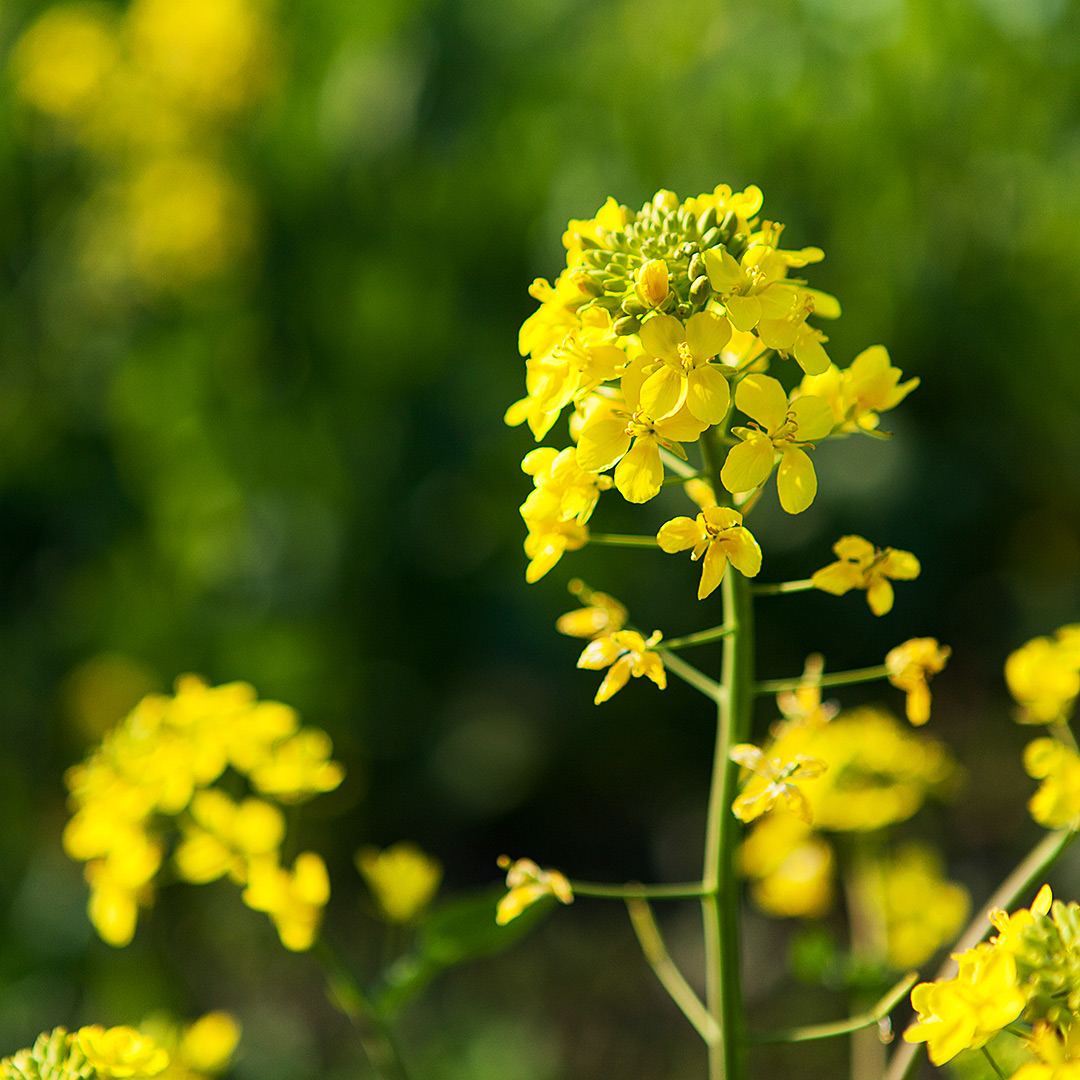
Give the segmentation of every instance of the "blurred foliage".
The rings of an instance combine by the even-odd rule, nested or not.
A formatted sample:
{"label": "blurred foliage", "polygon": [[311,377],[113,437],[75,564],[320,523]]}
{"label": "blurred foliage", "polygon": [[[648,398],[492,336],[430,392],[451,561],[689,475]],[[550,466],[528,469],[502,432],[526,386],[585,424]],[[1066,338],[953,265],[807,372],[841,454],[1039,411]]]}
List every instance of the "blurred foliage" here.
{"label": "blurred foliage", "polygon": [[[332,733],[349,780],[301,825],[332,865],[332,929],[365,947],[352,851],[412,838],[443,861],[451,888],[493,881],[497,854],[523,852],[594,879],[694,875],[713,719],[689,691],[637,685],[596,711],[590,675],[572,670],[576,649],[551,628],[569,602],[554,579],[575,574],[627,601],[640,624],[678,634],[708,623],[693,597],[693,567],[622,551],[583,551],[538,586],[525,588],[517,507],[529,488],[516,463],[532,444],[501,421],[523,380],[515,343],[533,277],[558,271],[565,219],[591,215],[609,193],[635,207],[661,186],[689,196],[721,182],[762,186],[766,215],[789,223],[788,245],[820,244],[828,256],[813,280],[845,305],[829,349],[842,364],[876,341],[923,386],[891,417],[891,445],[855,439],[819,450],[820,498],[796,519],[763,500],[757,527],[769,580],[806,576],[845,531],[918,553],[925,571],[880,621],[859,601],[804,594],[759,605],[762,673],[794,675],[810,649],[823,649],[832,668],[877,662],[896,641],[928,632],[953,646],[953,663],[935,685],[935,723],[976,778],[936,826],[977,897],[1030,835],[1017,732],[1009,727],[1000,670],[1008,649],[1077,616],[1080,593],[1080,372],[1075,331],[1080,294],[1080,5],[1074,0],[332,0],[148,0],[54,3],[7,0],[0,20],[0,650],[5,753],[0,761],[0,1046],[16,1048],[57,1023],[132,1022],[153,1008],[235,1008],[246,1024],[239,1077],[342,1076],[352,1068],[348,1038],[304,961],[274,953],[262,923],[226,893],[176,887],[126,951],[91,943],[78,870],[61,856],[62,771],[143,693],[185,671],[250,682]],[[486,1080],[697,1075],[697,1049],[610,910],[582,901],[518,950],[440,982],[405,1017],[420,1075]],[[761,1050],[758,1074],[832,1068],[843,1046]],[[768,982],[775,1016],[817,1019],[829,1000]],[[749,949],[775,950],[776,925],[750,924]],[[667,928],[673,953],[696,925],[673,910]],[[596,527],[620,526],[614,499]]]}

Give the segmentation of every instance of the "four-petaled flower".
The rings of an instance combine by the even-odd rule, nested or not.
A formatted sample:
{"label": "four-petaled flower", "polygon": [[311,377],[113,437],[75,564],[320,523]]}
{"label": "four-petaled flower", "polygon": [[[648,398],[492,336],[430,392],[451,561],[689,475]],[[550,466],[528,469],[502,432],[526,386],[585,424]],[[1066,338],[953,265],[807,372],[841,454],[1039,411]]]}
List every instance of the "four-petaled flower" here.
{"label": "four-petaled flower", "polygon": [[648,676],[660,689],[666,688],[666,673],[661,657],[653,650],[662,637],[660,631],[655,631],[647,640],[637,631],[621,630],[596,639],[588,644],[578,660],[577,667],[595,670],[610,667],[595,696],[594,703],[598,705],[611,697],[627,683],[630,677]]}
{"label": "four-petaled flower", "polygon": [[906,693],[906,716],[913,725],[919,726],[926,723],[930,716],[931,696],[928,685],[929,677],[942,671],[951,652],[949,646],[940,646],[935,638],[918,638],[909,640],[890,650],[885,659],[889,682]]}
{"label": "four-petaled flower", "polygon": [[745,577],[753,577],[759,572],[762,560],[761,549],[752,534],[742,524],[742,514],[728,507],[708,506],[695,518],[677,517],[663,525],[657,535],[658,544],[668,554],[692,548],[692,560],[702,560],[702,574],[698,590],[698,598],[703,599],[712,593],[722,581],[729,560]]}
{"label": "four-petaled flower", "polygon": [[802,396],[790,402],[779,381],[767,375],[753,374],[743,379],[735,393],[735,405],[760,425],[751,428],[735,427],[731,431],[743,441],[730,449],[720,476],[723,486],[733,493],[750,491],[759,487],[769,478],[778,453],[780,460],[777,482],[780,501],[784,510],[792,514],[800,513],[810,506],[816,496],[817,480],[812,462],[802,447],[828,435],[833,427],[833,412],[825,400],[812,396]]}
{"label": "four-petaled flower", "polygon": [[731,748],[728,757],[753,773],[741,793],[733,802],[732,811],[739,820],[745,822],[753,821],[782,801],[790,811],[807,824],[812,823],[812,813],[806,797],[796,786],[799,781],[811,779],[823,774],[827,767],[822,760],[806,755],[799,754],[786,761],[778,757],[769,757],[759,748],[751,744],[739,744]]}
{"label": "four-petaled flower", "polygon": [[862,537],[853,535],[843,537],[832,547],[839,560],[813,573],[811,580],[814,587],[838,596],[843,595],[852,589],[866,589],[867,601],[873,613],[880,616],[891,610],[895,598],[890,580],[911,580],[917,577],[921,568],[918,559],[910,552],[890,548],[878,549]]}

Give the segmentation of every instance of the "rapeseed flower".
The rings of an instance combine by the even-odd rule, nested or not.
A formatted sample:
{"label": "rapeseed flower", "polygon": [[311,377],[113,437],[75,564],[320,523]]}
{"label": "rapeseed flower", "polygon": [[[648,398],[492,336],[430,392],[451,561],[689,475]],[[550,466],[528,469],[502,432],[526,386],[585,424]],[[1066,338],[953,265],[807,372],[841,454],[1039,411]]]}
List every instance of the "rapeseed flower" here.
{"label": "rapeseed flower", "polygon": [[568,880],[560,871],[542,869],[531,859],[519,859],[515,861],[504,855],[499,858],[498,865],[507,871],[506,878],[507,894],[497,903],[496,922],[500,925],[505,925],[520,915],[529,907],[548,896],[552,896],[565,905],[573,902],[573,890]]}
{"label": "rapeseed flower", "polygon": [[853,589],[864,589],[867,593],[867,601],[873,614],[881,616],[891,610],[894,600],[894,593],[890,580],[911,580],[917,577],[921,569],[918,559],[910,552],[890,548],[878,549],[862,537],[852,535],[842,537],[832,547],[839,560],[817,571],[810,578],[814,587],[838,597]]}
{"label": "rapeseed flower", "polygon": [[556,630],[568,636],[591,639],[621,630],[626,625],[628,614],[627,608],[614,598],[602,592],[591,590],[579,579],[573,579],[568,586],[570,592],[579,598],[584,606],[574,611],[563,614],[556,622]]}
{"label": "rapeseed flower", "polygon": [[1054,638],[1037,637],[1009,655],[1005,667],[1005,676],[1010,692],[1021,708],[1016,718],[1023,723],[1053,723],[1067,719],[1080,689],[1080,626],[1067,626],[1059,629]]}
{"label": "rapeseed flower", "polygon": [[751,491],[763,485],[771,474],[778,455],[780,460],[777,482],[781,505],[790,514],[800,513],[810,506],[816,494],[817,480],[813,465],[803,447],[828,435],[833,425],[832,414],[825,400],[810,396],[800,397],[790,402],[779,381],[767,375],[751,374],[740,382],[735,394],[735,405],[757,423],[754,427],[736,427],[731,430],[742,441],[730,450],[720,474],[721,482],[732,493]]}
{"label": "rapeseed flower", "polygon": [[811,394],[827,401],[831,408],[836,429],[843,432],[876,430],[880,420],[879,414],[896,406],[920,383],[918,376],[900,384],[901,370],[892,366],[887,350],[882,345],[874,345],[858,354],[847,369],[841,370],[832,364],[821,374],[803,376],[798,394]]}
{"label": "rapeseed flower", "polygon": [[437,860],[427,855],[415,844],[403,842],[382,850],[372,847],[366,847],[357,852],[355,858],[357,867],[375,898],[382,913],[388,921],[401,924],[412,922],[431,903],[442,879],[442,866]]}
{"label": "rapeseed flower", "polygon": [[704,599],[716,589],[722,580],[729,561],[746,577],[753,577],[760,571],[762,556],[761,549],[752,534],[742,524],[742,516],[738,511],[726,507],[711,506],[705,508],[695,518],[677,517],[664,524],[657,534],[657,541],[662,550],[670,554],[692,548],[691,559],[702,561],[702,573],[698,590],[698,599]]}
{"label": "rapeseed flower", "polygon": [[1025,748],[1023,757],[1024,767],[1030,776],[1041,781],[1040,787],[1028,803],[1029,811],[1036,822],[1048,828],[1074,827],[1080,820],[1080,757],[1074,749],[1057,739],[1047,737],[1034,740]]}
{"label": "rapeseed flower", "polygon": [[768,755],[753,744],[740,744],[730,748],[729,757],[749,771],[751,775],[732,805],[732,812],[741,821],[749,823],[780,804],[803,822],[810,824],[813,820],[812,811],[804,793],[800,789],[800,783],[821,775],[828,768],[825,762],[805,754],[798,754],[788,758],[774,754]]}
{"label": "rapeseed flower", "polygon": [[630,630],[620,630],[595,639],[588,644],[578,660],[577,667],[593,670],[609,669],[594,698],[597,705],[609,699],[633,677],[646,676],[661,689],[666,688],[666,672],[661,658],[655,650],[661,639],[661,631],[656,631],[646,640],[640,633]]}
{"label": "rapeseed flower", "polygon": [[831,845],[806,822],[781,807],[758,818],[738,849],[737,861],[740,873],[750,880],[750,894],[757,906],[767,913],[780,917],[817,918],[829,911],[835,899],[835,857]]}
{"label": "rapeseed flower", "polygon": [[918,638],[909,640],[891,650],[886,656],[885,665],[889,672],[888,677],[889,682],[906,693],[906,716],[913,725],[920,726],[926,723],[930,716],[931,696],[928,683],[931,676],[943,670],[952,649],[946,646],[940,646],[935,638]]}

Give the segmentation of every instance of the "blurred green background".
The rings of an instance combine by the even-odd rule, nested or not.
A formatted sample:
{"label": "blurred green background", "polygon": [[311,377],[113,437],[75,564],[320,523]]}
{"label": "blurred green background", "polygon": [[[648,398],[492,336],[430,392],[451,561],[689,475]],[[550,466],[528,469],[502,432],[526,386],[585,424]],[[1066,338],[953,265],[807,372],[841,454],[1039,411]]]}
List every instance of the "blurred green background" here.
{"label": "blurred green background", "polygon": [[[274,949],[270,927],[227,888],[168,888],[125,951],[90,938],[80,869],[62,855],[63,771],[145,691],[194,670],[214,682],[244,679],[330,732],[350,778],[301,815],[303,842],[326,852],[336,884],[330,924],[375,958],[381,946],[350,860],[357,846],[412,838],[445,863],[448,891],[495,882],[498,854],[528,855],[589,880],[695,876],[712,737],[711,710],[689,691],[634,685],[598,710],[590,703],[598,676],[574,670],[577,646],[553,632],[574,573],[627,601],[640,625],[676,635],[716,621],[693,600],[694,567],[647,553],[585,549],[531,588],[523,580],[520,459],[533,443],[501,418],[524,384],[516,330],[532,309],[528,282],[559,272],[566,219],[591,216],[609,194],[635,208],[662,186],[685,195],[757,183],[789,246],[821,245],[827,258],[809,277],[844,304],[829,350],[841,365],[877,341],[923,386],[885,421],[893,442],[850,439],[818,450],[819,500],[796,519],[765,499],[757,515],[767,581],[809,575],[847,531],[918,553],[925,570],[879,621],[858,597],[791,596],[759,605],[761,674],[797,674],[807,651],[822,649],[831,668],[872,664],[907,636],[935,635],[955,650],[935,689],[934,732],[952,742],[969,771],[962,797],[929,824],[979,901],[1035,832],[1000,670],[1007,651],[1080,615],[1080,4],[1070,0],[310,0],[152,0],[89,4],[6,1],[0,14],[0,684],[0,1052],[8,1053],[56,1023],[129,1022],[154,1009],[234,1008],[247,1025],[241,1078],[358,1075],[348,1032],[325,1003],[314,964]],[[644,967],[620,910],[581,900],[511,953],[446,976],[405,1016],[404,1043],[420,1077],[517,1080],[698,1077],[698,1042]],[[803,992],[773,962],[791,928],[750,921],[747,953],[770,964],[750,985],[761,1018],[842,1015],[846,1002]],[[758,1074],[826,1075],[843,1047],[759,1056]],[[697,914],[663,911],[673,948],[692,955]],[[612,496],[593,524],[638,531]],[[845,694],[845,704],[893,695],[872,687]]]}

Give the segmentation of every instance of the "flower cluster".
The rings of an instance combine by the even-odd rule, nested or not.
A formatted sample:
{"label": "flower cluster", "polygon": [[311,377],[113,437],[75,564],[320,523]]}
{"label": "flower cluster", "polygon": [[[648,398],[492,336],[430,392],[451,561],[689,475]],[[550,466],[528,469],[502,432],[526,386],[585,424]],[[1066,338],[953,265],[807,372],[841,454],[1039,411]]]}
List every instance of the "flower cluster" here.
{"label": "flower cluster", "polygon": [[926,1042],[931,1061],[941,1065],[965,1049],[981,1047],[998,1032],[1018,1022],[1031,1025],[1025,1044],[1038,1060],[1023,1066],[1014,1076],[1023,1080],[1047,1080],[1074,1075],[1080,1064],[1080,905],[1052,900],[1050,888],[1043,885],[1030,909],[1021,909],[1010,915],[999,909],[990,916],[997,933],[990,941],[953,956],[960,968],[955,978],[916,985],[910,998],[919,1018],[904,1034],[910,1042]]}
{"label": "flower cluster", "polygon": [[[309,851],[298,855],[291,869],[281,866],[279,851],[286,829],[280,804],[293,804],[338,787],[345,773],[332,759],[330,738],[318,729],[301,727],[295,711],[280,703],[259,701],[250,685],[234,683],[214,688],[193,675],[178,678],[174,696],[148,695],[65,777],[74,812],[62,835],[65,849],[72,858],[88,863],[84,872],[91,889],[88,913],[101,938],[114,945],[127,945],[134,933],[139,908],[152,902],[154,880],[164,860],[170,827],[178,823],[180,837],[172,860],[181,879],[200,884],[226,876],[244,888],[244,903],[271,916],[287,948],[303,951],[311,946],[330,890],[325,867],[319,856]],[[214,785],[228,769],[246,779],[254,793],[238,802]]]}
{"label": "flower cluster", "polygon": [[107,1029],[97,1025],[83,1027],[71,1033],[60,1027],[41,1035],[34,1045],[0,1061],[0,1076],[5,1080],[188,1080],[201,1080],[219,1074],[227,1067],[239,1040],[240,1027],[230,1015],[221,1012],[208,1014],[185,1028],[170,1024],[149,1022],[140,1029],[122,1026]]}
{"label": "flower cluster", "polygon": [[442,879],[442,868],[439,862],[427,855],[413,843],[401,842],[381,851],[373,847],[365,847],[355,854],[357,867],[373,895],[384,918],[391,923],[406,924],[412,922],[428,905],[434,897]]}
{"label": "flower cluster", "polygon": [[[613,486],[632,504],[656,498],[668,476],[682,484],[698,472],[687,447],[700,442],[703,461],[719,471],[725,506],[704,506],[696,519],[677,517],[659,529],[658,543],[668,553],[690,549],[704,563],[699,597],[712,593],[729,561],[748,577],[758,573],[762,554],[742,519],[775,470],[781,506],[792,515],[804,511],[815,500],[817,477],[808,451],[822,438],[876,429],[879,413],[899,403],[918,381],[903,382],[881,345],[862,352],[847,371],[834,366],[825,350],[825,335],[809,320],[839,316],[836,299],[812,288],[793,272],[824,257],[819,248],[787,249],[779,246],[783,226],[758,218],[763,196],[755,186],[738,193],[722,184],[710,192],[680,202],[674,192],[662,191],[635,213],[609,199],[593,219],[572,221],[563,238],[567,264],[553,284],[539,279],[530,290],[541,306],[522,326],[518,345],[526,360],[526,395],[505,413],[508,424],[527,423],[538,441],[544,438],[567,406],[573,409],[569,428],[576,445],[563,450],[544,448],[527,456],[522,468],[534,477],[535,489],[520,509],[527,525],[528,581],[538,581],[561,557],[589,542],[589,523],[601,492]],[[766,371],[775,359],[789,359],[802,381],[791,388]],[[733,423],[733,408],[745,415],[745,422]]]}

